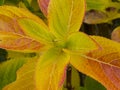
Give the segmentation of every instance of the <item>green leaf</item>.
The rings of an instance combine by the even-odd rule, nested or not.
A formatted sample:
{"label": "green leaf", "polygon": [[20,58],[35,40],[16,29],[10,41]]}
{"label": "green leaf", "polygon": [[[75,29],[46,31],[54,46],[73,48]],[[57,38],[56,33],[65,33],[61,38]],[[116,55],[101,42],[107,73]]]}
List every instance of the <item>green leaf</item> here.
{"label": "green leaf", "polygon": [[7,56],[8,61],[4,61],[3,63],[0,63],[0,90],[6,85],[10,83],[11,83],[16,80],[16,73],[19,68],[28,61],[33,60],[31,59],[35,59],[39,56],[37,54],[33,53],[21,53],[10,51],[8,51],[8,58]]}
{"label": "green leaf", "polygon": [[89,77],[86,77],[85,84],[85,88],[87,88],[87,90],[106,90],[105,87],[100,84],[100,83],[93,79]]}
{"label": "green leaf", "polygon": [[48,8],[48,15],[49,27],[50,29],[57,38],[58,36],[58,39],[64,39],[68,35],[73,32],[79,31],[79,29],[83,20],[84,15],[85,11],[85,4],[84,0],[50,0],[50,2]]}
{"label": "green leaf", "polygon": [[4,62],[0,64],[0,90],[6,85],[12,82],[16,79],[16,72],[25,62],[25,60],[20,58],[21,59],[15,59]]}
{"label": "green leaf", "polygon": [[3,88],[5,89],[2,90],[17,90],[15,89],[24,90],[36,90],[35,87],[35,81],[34,77],[35,69],[37,61],[38,60],[33,60],[35,59],[28,61],[27,63],[23,65],[24,66],[20,68],[17,72],[17,77],[16,81],[10,84]]}
{"label": "green leaf", "polygon": [[19,19],[18,21],[21,28],[22,26],[22,28],[28,36],[29,36],[37,40],[38,41],[43,42],[47,42],[52,43],[53,37],[51,33],[50,35],[50,31],[49,33],[48,28],[43,24],[45,23],[38,23],[32,20],[27,18],[22,18],[24,19]]}
{"label": "green leaf", "polygon": [[38,90],[62,90],[63,83],[66,75],[66,69],[69,62],[70,57],[68,56],[70,55],[65,54],[61,49],[57,48],[51,48],[53,49],[49,49],[46,53],[43,54],[45,55],[42,55],[37,64],[36,71],[36,75],[35,73],[36,77],[36,85]]}
{"label": "green leaf", "polygon": [[10,5],[16,5],[21,1],[19,0],[5,0],[5,4]]}
{"label": "green leaf", "polygon": [[80,85],[80,79],[78,71],[73,67],[72,68],[72,75],[71,79],[72,83],[71,81],[72,85],[72,87],[76,90],[78,90],[78,88]]}
{"label": "green leaf", "polygon": [[0,6],[3,5],[5,0],[0,0]]}
{"label": "green leaf", "polygon": [[74,33],[69,36],[67,41],[66,42],[66,50],[68,50],[68,52],[71,51],[71,53],[85,53],[89,52],[93,50],[95,50],[99,48],[99,45],[93,40],[91,38],[85,34],[81,32],[76,32],[78,33]]}

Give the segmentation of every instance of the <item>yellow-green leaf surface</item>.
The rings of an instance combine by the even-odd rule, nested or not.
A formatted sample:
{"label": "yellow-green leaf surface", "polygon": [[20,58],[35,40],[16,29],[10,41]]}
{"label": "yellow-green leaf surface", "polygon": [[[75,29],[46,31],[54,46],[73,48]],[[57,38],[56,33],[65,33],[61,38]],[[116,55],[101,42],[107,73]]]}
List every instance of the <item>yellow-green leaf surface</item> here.
{"label": "yellow-green leaf surface", "polygon": [[111,35],[111,39],[115,41],[120,42],[120,26],[118,26],[118,27],[114,29]]}
{"label": "yellow-green leaf surface", "polygon": [[10,83],[11,83],[16,80],[16,75],[17,77],[16,73],[19,68],[28,61],[33,60],[31,59],[36,59],[37,57],[38,56],[34,53],[21,53],[9,51],[8,50],[8,54],[7,58],[8,60],[1,63],[0,64],[0,90],[6,85]]}
{"label": "yellow-green leaf surface", "polygon": [[23,66],[23,67],[18,70],[17,73],[17,77],[16,81],[10,84],[3,88],[5,89],[2,90],[37,90],[35,86],[35,81],[34,77],[35,69],[37,61],[35,60],[33,60],[28,62],[24,65]]}
{"label": "yellow-green leaf surface", "polygon": [[85,56],[86,55],[72,55],[71,57],[71,61],[70,61],[73,66],[80,71],[90,76],[104,85],[107,89],[108,90],[120,90],[120,66],[119,62],[120,64],[120,58],[119,60],[120,56],[120,44],[111,40],[104,38],[96,36],[92,37],[94,39],[101,45],[102,49],[103,50],[96,51],[98,50],[91,52]]}
{"label": "yellow-green leaf surface", "polygon": [[[38,51],[42,48],[43,44],[42,45],[40,40],[39,42],[34,39],[39,36],[32,34],[29,33],[33,33],[34,28],[36,26],[40,25],[41,28],[39,28],[37,27],[38,30],[37,31],[43,35],[44,35],[44,30],[48,31],[47,30],[47,27],[42,20],[28,11],[24,9],[19,8],[11,6],[0,6],[0,35],[1,33],[0,38],[0,47],[3,48],[12,50],[23,51],[33,51],[31,52],[38,50]],[[29,27],[28,29],[27,26],[26,27],[24,30],[23,27],[21,27],[17,21],[20,20],[22,20],[22,18],[30,18],[25,22],[25,20],[22,21],[24,21],[25,27],[26,23],[25,25],[26,22],[30,22],[26,25],[28,25],[30,25],[32,22],[34,27],[33,27],[31,25],[31,31]],[[41,31],[43,30],[43,32],[39,32]]]}
{"label": "yellow-green leaf surface", "polygon": [[67,41],[66,42],[66,50],[71,51],[73,53],[80,53],[78,54],[83,53],[87,53],[93,50],[99,49],[100,47],[94,40],[84,33],[80,32],[76,32],[78,33],[74,33],[69,36]]}
{"label": "yellow-green leaf surface", "polygon": [[37,40],[42,42],[51,43],[53,38],[52,33],[51,35],[47,28],[45,28],[41,25],[43,24],[40,24],[30,19],[24,18],[19,20],[18,21],[20,26],[24,31],[27,35]]}
{"label": "yellow-green leaf surface", "polygon": [[25,60],[23,59],[11,59],[11,60],[4,62],[0,64],[0,90],[2,90],[3,87],[8,84],[14,81],[15,81],[16,77],[16,72],[25,62]]}
{"label": "yellow-green leaf surface", "polygon": [[66,71],[67,65],[69,62],[70,57],[62,51],[60,51],[62,50],[57,48],[53,48],[49,50],[42,56],[41,57],[39,60],[37,64],[36,71],[36,86],[38,90],[62,90],[62,86],[66,75]]}
{"label": "yellow-green leaf surface", "polygon": [[51,31],[52,31],[54,35],[60,39],[62,39],[66,37],[68,35],[73,32],[79,31],[79,29],[81,25],[84,15],[85,9],[85,4],[84,0],[50,0],[50,2],[48,8],[48,17],[49,27]]}

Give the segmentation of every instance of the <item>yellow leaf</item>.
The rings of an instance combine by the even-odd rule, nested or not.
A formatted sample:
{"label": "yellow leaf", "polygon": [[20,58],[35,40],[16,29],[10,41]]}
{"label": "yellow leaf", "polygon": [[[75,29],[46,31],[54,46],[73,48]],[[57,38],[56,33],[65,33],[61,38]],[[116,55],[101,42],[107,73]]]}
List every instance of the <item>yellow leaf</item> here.
{"label": "yellow leaf", "polygon": [[69,34],[74,32],[79,31],[79,29],[82,23],[85,11],[85,1],[83,0],[50,0],[50,2],[48,8],[48,17],[49,27],[51,31],[52,31],[54,35],[60,39],[62,38],[63,39],[69,35]]}
{"label": "yellow leaf", "polygon": [[66,75],[66,69],[69,62],[69,55],[65,54],[62,50],[61,52],[61,49],[55,48],[53,48],[49,50],[43,55],[42,55],[37,64],[36,71],[36,86],[38,90],[62,90],[63,83]]}

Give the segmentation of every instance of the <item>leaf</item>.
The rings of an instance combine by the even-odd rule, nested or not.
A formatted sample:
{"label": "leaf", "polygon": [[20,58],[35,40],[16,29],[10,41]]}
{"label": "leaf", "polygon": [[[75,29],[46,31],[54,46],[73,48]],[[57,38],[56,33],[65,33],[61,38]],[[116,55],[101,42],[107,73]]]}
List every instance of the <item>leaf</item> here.
{"label": "leaf", "polygon": [[51,48],[53,49],[49,49],[46,53],[43,54],[45,55],[42,55],[37,64],[36,71],[36,85],[38,90],[62,90],[62,86],[66,75],[66,71],[67,65],[69,62],[69,55],[68,55],[65,53],[60,50],[62,49],[56,48]]}
{"label": "leaf", "polygon": [[87,5],[87,9],[86,14],[84,20],[85,23],[92,24],[96,24],[110,22],[110,21],[115,19],[120,18],[120,12],[119,14],[120,4],[119,6],[120,3],[118,2],[112,2],[115,0],[98,0],[98,2],[95,1],[97,0],[86,0]]}
{"label": "leaf", "polygon": [[19,0],[5,0],[5,4],[8,5],[16,5],[21,1]]}
{"label": "leaf", "polygon": [[115,41],[120,42],[120,26],[118,26],[118,27],[114,29],[111,35],[111,39]]}
{"label": "leaf", "polygon": [[12,82],[16,79],[16,72],[25,62],[25,60],[23,59],[15,59],[11,60],[4,62],[0,64],[0,90],[2,90],[3,87],[8,84]]}
{"label": "leaf", "polygon": [[27,52],[36,52],[41,50],[41,48],[45,45],[39,44],[41,43],[34,41],[36,40],[25,38],[27,37],[22,37],[22,36],[10,33],[2,32],[0,32],[0,47],[5,49],[14,51]]}
{"label": "leaf", "polygon": [[83,53],[87,53],[93,50],[99,49],[100,47],[95,41],[85,34],[81,32],[76,32],[78,33],[74,33],[69,36],[67,41],[66,42],[66,47],[65,51],[73,53],[80,53],[78,54]]}
{"label": "leaf", "polygon": [[72,66],[72,72],[71,75],[72,73],[71,78],[72,83],[71,81],[72,87],[73,88],[75,89],[73,90],[78,90],[78,88],[80,85],[80,77],[78,71],[74,68]]}
{"label": "leaf", "polygon": [[50,0],[37,0],[40,8],[44,15],[47,17],[48,13],[48,5]]}
{"label": "leaf", "polygon": [[79,31],[79,29],[83,20],[84,15],[85,11],[85,4],[84,0],[63,0],[65,1],[61,0],[50,0],[49,6],[48,9],[48,17],[49,27],[52,33],[59,39],[63,39],[69,35],[69,34],[74,32]]}
{"label": "leaf", "polygon": [[23,18],[23,19],[18,20],[20,26],[27,35],[37,40],[38,41],[49,43],[52,43],[53,39],[53,37],[51,33],[49,32],[47,26],[45,29],[42,24],[43,23],[40,24],[30,19]]}
{"label": "leaf", "polygon": [[102,85],[93,79],[89,77],[86,77],[85,82],[85,86],[84,87],[88,90],[106,90]]}
{"label": "leaf", "polygon": [[35,87],[36,89],[35,84],[35,83],[34,79],[35,81],[34,77],[35,69],[37,61],[35,60],[31,60],[33,61],[30,61],[23,65],[23,67],[18,70],[17,73],[17,77],[16,81],[10,84],[3,88],[5,89],[2,90],[17,90],[15,89],[24,90],[36,90]]}
{"label": "leaf", "polygon": [[0,6],[3,5],[5,0],[0,0]]}
{"label": "leaf", "polygon": [[22,18],[29,18],[32,22],[32,20],[36,20],[32,23],[36,23],[34,22],[41,24],[41,28],[45,30],[46,28],[47,30],[47,27],[42,20],[30,13],[29,11],[22,9],[11,6],[1,6],[0,9],[0,35],[1,35],[0,38],[0,47],[6,49],[21,51],[29,52],[33,52],[38,50],[39,51],[44,45],[41,43],[35,40],[26,33],[27,29],[26,31],[22,28],[20,26],[17,21],[17,19],[18,21],[20,17],[22,21]]}
{"label": "leaf", "polygon": [[22,18],[29,18],[36,21],[37,22],[41,23],[45,26],[46,26],[42,20],[40,18],[33,14],[29,11],[27,9],[19,8],[18,8],[14,6],[9,6],[5,5],[7,6],[0,6],[0,15],[4,15],[11,18],[17,20],[15,19]]}
{"label": "leaf", "polygon": [[7,61],[5,61],[1,63],[0,64],[0,90],[6,85],[10,83],[11,83],[16,80],[16,73],[19,68],[23,66],[22,65],[26,63],[27,61],[31,61],[32,59],[36,60],[34,59],[38,58],[38,55],[34,53],[20,53],[16,52],[8,51]]}
{"label": "leaf", "polygon": [[120,61],[119,59],[120,57],[120,44],[111,40],[104,38],[96,36],[92,37],[94,39],[101,45],[103,49],[101,50],[95,51],[91,52],[85,56],[86,55],[73,55],[71,56],[71,60],[70,62],[75,68],[98,81],[102,84],[108,89],[106,90],[119,90],[120,88],[120,63],[119,65]]}

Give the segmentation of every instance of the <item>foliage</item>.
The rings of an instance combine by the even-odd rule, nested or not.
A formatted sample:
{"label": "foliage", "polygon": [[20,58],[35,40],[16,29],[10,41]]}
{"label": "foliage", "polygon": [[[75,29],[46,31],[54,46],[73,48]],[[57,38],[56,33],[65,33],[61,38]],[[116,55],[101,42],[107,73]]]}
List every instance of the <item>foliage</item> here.
{"label": "foliage", "polygon": [[[115,42],[111,40],[102,37],[96,36],[89,36],[84,33],[79,31],[84,17],[85,11],[85,4],[84,0],[63,0],[65,1],[57,0],[38,0],[39,5],[43,13],[47,19],[46,23],[43,20],[29,12],[28,10],[11,6],[0,6],[0,48],[2,48],[10,51],[10,56],[15,58],[1,64],[0,65],[0,71],[4,77],[0,78],[6,82],[1,82],[1,87],[5,86],[2,90],[17,90],[15,89],[24,90],[28,89],[31,90],[59,90],[66,89],[65,85],[67,86],[65,82],[66,75],[67,69],[69,65],[75,68],[79,71],[93,78],[105,86],[107,90],[120,90],[120,59],[119,61],[120,55],[120,43]],[[87,88],[79,87],[73,89],[86,90],[90,88],[86,83]],[[24,2],[26,7],[31,10],[29,7],[29,2]],[[30,57],[29,54],[34,52],[36,57]],[[8,75],[15,79],[9,80],[7,79]],[[74,87],[68,85],[67,89]],[[13,72],[9,75],[11,69]],[[17,70],[17,79],[15,74]],[[3,73],[5,69],[6,73]],[[24,56],[28,55],[28,57]],[[12,83],[10,82],[15,81]],[[11,83],[8,85],[6,84]],[[77,86],[72,85],[75,87]]]}
{"label": "foliage", "polygon": [[120,42],[120,27],[118,27],[114,29],[111,36],[111,39],[116,41],[119,42]]}
{"label": "foliage", "polygon": [[92,24],[104,23],[109,22],[114,19],[119,18],[120,18],[120,11],[119,13],[120,9],[120,2],[117,0],[98,0],[96,3],[96,0],[86,0],[87,6],[87,10],[84,21],[85,23]]}

